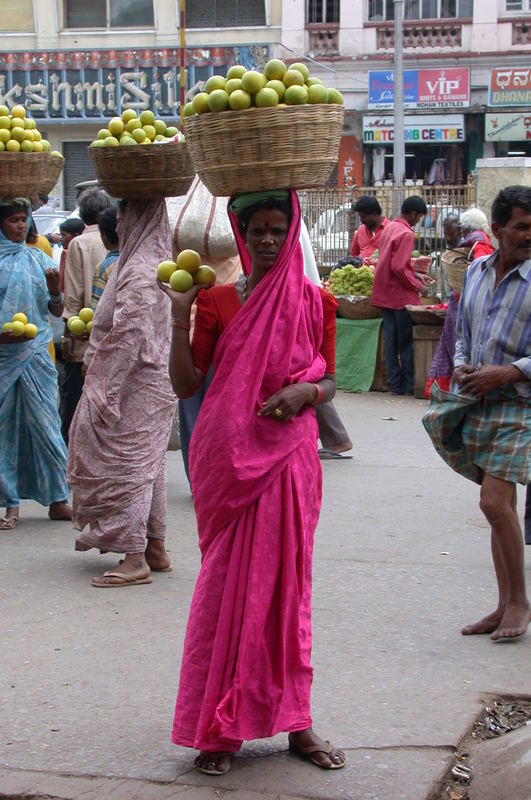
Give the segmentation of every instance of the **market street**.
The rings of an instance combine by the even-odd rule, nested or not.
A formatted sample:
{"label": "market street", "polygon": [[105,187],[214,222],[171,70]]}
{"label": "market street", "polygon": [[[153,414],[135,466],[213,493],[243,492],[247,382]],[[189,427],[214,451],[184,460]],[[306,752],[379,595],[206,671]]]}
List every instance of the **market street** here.
{"label": "market street", "polygon": [[[497,601],[487,525],[478,508],[478,487],[454,473],[438,458],[420,422],[426,401],[380,394],[353,395],[338,392],[337,406],[354,443],[353,460],[323,462],[324,498],[314,557],[314,668],[313,711],[315,731],[347,751],[347,767],[337,772],[322,771],[287,754],[287,736],[246,744],[227,775],[216,779],[193,770],[194,753],[174,746],[169,741],[188,606],[199,566],[193,508],[179,453],[168,453],[169,495],[168,545],[174,572],[154,575],[152,584],[113,591],[92,589],[89,579],[116,564],[116,556],[74,552],[71,524],[47,521],[46,510],[33,503],[22,503],[20,527],[1,536],[2,662],[0,797],[35,796],[158,800],[176,796],[192,800],[298,799],[426,800],[452,760],[453,751],[491,695],[528,695],[531,634],[512,644],[495,644],[484,636],[462,638],[459,628],[493,609]],[[469,797],[496,800],[485,787],[476,795],[482,776],[476,776]],[[531,584],[531,547],[526,547],[528,589]],[[531,753],[531,727],[520,732]],[[513,792],[503,800],[520,800],[528,795]],[[524,491],[519,487],[519,512],[523,516]],[[522,792],[529,791],[529,774],[522,778]]]}

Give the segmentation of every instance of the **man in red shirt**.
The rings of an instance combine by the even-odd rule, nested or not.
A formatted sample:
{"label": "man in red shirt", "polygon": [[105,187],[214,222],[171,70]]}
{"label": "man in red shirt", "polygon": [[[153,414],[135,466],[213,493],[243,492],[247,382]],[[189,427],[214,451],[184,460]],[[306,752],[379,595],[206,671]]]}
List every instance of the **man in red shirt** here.
{"label": "man in red shirt", "polygon": [[416,272],[410,256],[415,248],[414,227],[427,212],[427,206],[420,196],[414,195],[405,199],[402,205],[400,215],[388,224],[382,234],[380,240],[378,263],[372,291],[371,303],[381,309],[383,320],[384,348],[388,384],[393,394],[413,394],[414,381],[412,319],[405,307],[409,304],[418,304],[420,294],[427,294],[427,288],[434,280],[426,274]]}
{"label": "man in red shirt", "polygon": [[379,249],[379,245],[381,234],[390,221],[382,215],[382,209],[376,197],[368,195],[364,195],[357,200],[353,208],[359,216],[362,223],[354,235],[351,246],[351,256],[358,256],[363,259],[372,256],[375,251]]}

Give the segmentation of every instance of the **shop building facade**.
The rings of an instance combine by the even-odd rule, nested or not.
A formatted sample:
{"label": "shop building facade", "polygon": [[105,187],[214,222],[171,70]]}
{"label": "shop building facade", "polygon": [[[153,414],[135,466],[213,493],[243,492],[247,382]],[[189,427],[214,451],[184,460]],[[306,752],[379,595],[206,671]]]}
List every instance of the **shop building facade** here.
{"label": "shop building facade", "polygon": [[[0,31],[0,103],[24,103],[52,144],[67,157],[63,180],[58,189],[61,206],[72,207],[75,183],[93,176],[85,148],[108,119],[126,108],[151,109],[168,121],[179,118],[179,0],[2,0],[2,21]],[[404,0],[404,86],[406,102],[406,180],[439,183],[465,181],[480,156],[531,155],[531,0]],[[341,187],[392,181],[393,114],[394,0],[245,0],[186,0],[186,92],[189,99],[212,73],[221,72],[232,62],[261,69],[270,56],[290,61],[306,59],[312,73],[344,94],[346,115],[338,168],[332,181]]]}

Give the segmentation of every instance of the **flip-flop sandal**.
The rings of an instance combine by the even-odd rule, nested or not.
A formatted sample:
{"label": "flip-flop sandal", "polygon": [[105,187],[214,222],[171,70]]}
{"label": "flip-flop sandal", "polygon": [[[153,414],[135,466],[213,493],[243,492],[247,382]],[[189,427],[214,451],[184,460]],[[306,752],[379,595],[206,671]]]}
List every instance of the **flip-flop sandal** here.
{"label": "flip-flop sandal", "polygon": [[345,766],[346,760],[339,764],[336,764],[331,761],[330,766],[323,765],[311,756],[315,753],[321,753],[330,756],[336,748],[334,747],[327,741],[327,747],[323,747],[323,745],[310,745],[298,748],[289,743],[289,749],[290,751],[304,760],[309,761],[322,769],[329,770],[341,769]]}
{"label": "flip-flop sandal", "polygon": [[199,766],[198,762],[201,757],[202,756],[198,756],[195,761],[195,765],[198,771],[204,774],[214,776],[218,776],[226,774],[229,770],[231,766],[231,761],[229,760],[227,764],[226,768],[221,770],[217,768],[217,760],[223,756],[228,756],[232,757],[234,755],[231,751],[226,753],[216,753],[214,758],[209,763],[214,764],[214,769],[208,769],[205,767]]}
{"label": "flip-flop sandal", "polygon": [[12,517],[7,517],[0,519],[0,530],[11,530],[15,529],[18,524],[19,520],[18,515],[17,517],[11,516]]}
{"label": "flip-flop sandal", "polygon": [[323,460],[334,459],[350,459],[354,456],[350,455],[345,455],[332,450],[328,448],[322,448],[318,450],[319,459]]}
{"label": "flip-flop sandal", "polygon": [[108,571],[103,574],[104,578],[110,577],[111,578],[117,578],[121,579],[121,582],[105,582],[98,578],[92,578],[91,585],[97,588],[119,588],[127,586],[145,584],[151,583],[151,577],[149,576],[140,579],[136,579],[122,573],[114,571]]}

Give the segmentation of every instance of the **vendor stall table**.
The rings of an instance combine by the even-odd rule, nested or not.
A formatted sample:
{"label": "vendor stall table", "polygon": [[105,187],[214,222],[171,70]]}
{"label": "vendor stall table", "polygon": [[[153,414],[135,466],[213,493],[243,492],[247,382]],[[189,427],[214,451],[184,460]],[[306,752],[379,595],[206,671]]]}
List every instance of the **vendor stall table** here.
{"label": "vendor stall table", "polygon": [[387,387],[385,380],[385,375],[383,355],[383,334],[381,328],[382,318],[353,320],[338,317],[336,321],[337,325],[336,340],[336,382],[337,388],[353,392],[365,392],[370,390],[385,391]]}

